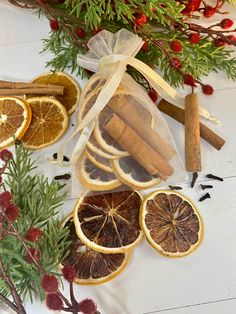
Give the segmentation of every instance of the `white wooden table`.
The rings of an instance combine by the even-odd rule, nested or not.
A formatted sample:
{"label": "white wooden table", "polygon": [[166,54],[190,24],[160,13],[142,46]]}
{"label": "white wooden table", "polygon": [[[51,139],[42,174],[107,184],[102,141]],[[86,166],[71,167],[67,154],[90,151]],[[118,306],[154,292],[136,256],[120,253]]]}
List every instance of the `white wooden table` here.
{"label": "white wooden table", "polygon": [[[112,281],[106,284],[94,287],[86,286],[76,286],[76,293],[79,298],[92,297],[97,303],[102,314],[148,314],[152,313],[181,314],[232,314],[236,312],[236,174],[236,82],[228,81],[225,74],[211,75],[205,80],[214,86],[215,90],[214,96],[208,97],[200,94],[201,103],[217,117],[222,120],[222,124],[217,126],[207,123],[213,129],[226,139],[226,145],[219,153],[204,142],[202,142],[203,157],[203,170],[195,189],[191,189],[188,182],[184,183],[182,192],[192,199],[197,205],[204,220],[205,230],[204,241],[198,250],[190,256],[182,259],[170,259],[162,257],[157,253],[144,241],[134,252],[132,260],[124,272]],[[6,0],[1,0],[0,7],[0,79],[7,80],[28,81],[39,74],[46,71],[45,66],[46,61],[50,58],[49,54],[37,54],[42,49],[41,39],[46,38],[49,30],[48,22],[44,20],[39,21],[30,11],[18,9],[8,4]],[[166,118],[181,153],[184,151],[184,131],[182,126],[170,119]],[[201,203],[196,202],[203,193],[200,189],[198,184],[203,181],[208,184],[213,184],[215,188],[211,191],[212,199]],[[31,314],[46,313],[51,313],[44,304],[36,302],[32,304],[27,304],[27,313]],[[207,173],[219,174],[225,178],[223,183],[205,179]],[[75,202],[75,198],[70,198],[64,203],[64,213],[71,211]],[[51,164],[44,169],[47,174],[52,175]],[[46,150],[47,155],[56,150],[55,146]],[[0,314],[11,313],[2,307]],[[232,10],[234,16],[236,21],[236,10]]]}

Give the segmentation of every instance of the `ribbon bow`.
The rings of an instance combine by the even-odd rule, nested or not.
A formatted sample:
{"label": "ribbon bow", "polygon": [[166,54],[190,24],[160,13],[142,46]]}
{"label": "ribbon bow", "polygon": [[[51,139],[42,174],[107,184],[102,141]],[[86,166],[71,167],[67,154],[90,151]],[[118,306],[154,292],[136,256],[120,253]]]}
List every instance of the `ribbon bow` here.
{"label": "ribbon bow", "polygon": [[[88,45],[89,51],[84,55],[77,55],[77,61],[80,66],[90,71],[95,72],[101,71],[105,67],[110,67],[111,69],[110,74],[105,84],[99,94],[94,104],[84,117],[75,131],[58,151],[58,163],[63,165],[63,151],[65,146],[76,134],[81,133],[71,157],[70,164],[75,163],[84,149],[94,128],[96,120],[99,114],[107,104],[114,94],[120,83],[126,71],[127,65],[130,65],[140,72],[147,79],[150,84],[158,93],[165,100],[177,106],[184,108],[184,97],[173,88],[159,75],[143,62],[135,58],[136,55],[141,48],[144,42],[138,35],[132,33],[125,29],[122,29],[114,34],[106,30],[100,32],[89,40]],[[220,122],[217,119],[210,115],[208,111],[201,107],[199,107],[199,115],[216,123]]]}

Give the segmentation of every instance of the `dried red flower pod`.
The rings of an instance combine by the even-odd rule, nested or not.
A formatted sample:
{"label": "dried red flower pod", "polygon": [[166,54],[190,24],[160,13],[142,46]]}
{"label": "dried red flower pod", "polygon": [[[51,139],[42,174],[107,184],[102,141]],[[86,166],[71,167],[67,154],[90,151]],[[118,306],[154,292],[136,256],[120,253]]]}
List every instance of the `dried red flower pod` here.
{"label": "dried red flower pod", "polygon": [[61,311],[63,308],[63,302],[61,298],[56,294],[48,294],[46,299],[46,303],[47,307],[51,310],[57,311]]}
{"label": "dried red flower pod", "polygon": [[43,275],[41,283],[42,288],[48,293],[53,293],[57,291],[59,286],[57,277],[53,275],[52,275],[47,274]]}
{"label": "dried red flower pod", "polygon": [[12,223],[16,220],[19,215],[19,211],[20,212],[18,207],[16,205],[12,204],[10,204],[6,209],[5,214],[9,221]]}
{"label": "dried red flower pod", "polygon": [[84,299],[84,300],[79,303],[78,302],[77,311],[79,311],[85,314],[95,314],[97,311],[97,307],[93,300],[89,299]]}
{"label": "dried red flower pod", "polygon": [[58,31],[60,27],[59,24],[60,23],[56,20],[50,20],[49,23],[50,23],[50,27],[52,31]]}
{"label": "dried red flower pod", "polygon": [[7,149],[4,149],[0,151],[0,159],[6,162],[7,162],[11,159],[13,158],[13,154]]}
{"label": "dried red flower pod", "polygon": [[0,196],[0,206],[5,207],[3,208],[7,208],[10,205],[12,200],[12,196],[10,192],[9,191],[5,191],[1,193]]}
{"label": "dried red flower pod", "polygon": [[38,228],[30,228],[27,232],[25,236],[25,239],[32,242],[37,242],[41,236],[42,235],[42,231]]}
{"label": "dried red flower pod", "polygon": [[73,282],[76,277],[77,276],[76,271],[74,268],[74,267],[67,265],[63,267],[62,272],[63,276],[65,279],[66,280],[70,282]]}
{"label": "dried red flower pod", "polygon": [[202,90],[205,95],[212,95],[214,91],[213,87],[210,85],[202,85]]}
{"label": "dried red flower pod", "polygon": [[182,44],[180,40],[173,40],[172,42],[171,40],[170,47],[174,52],[178,52],[182,51]]}
{"label": "dried red flower pod", "polygon": [[232,19],[226,18],[224,19],[220,22],[220,24],[221,28],[226,29],[231,28],[229,27],[233,26],[234,23]]}

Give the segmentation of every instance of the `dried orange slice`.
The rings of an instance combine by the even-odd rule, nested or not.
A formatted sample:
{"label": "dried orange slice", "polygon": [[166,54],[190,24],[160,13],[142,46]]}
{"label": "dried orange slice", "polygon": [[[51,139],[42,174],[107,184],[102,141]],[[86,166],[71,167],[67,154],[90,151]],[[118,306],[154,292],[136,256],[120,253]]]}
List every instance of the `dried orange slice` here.
{"label": "dried orange slice", "polygon": [[139,194],[134,191],[125,191],[96,195],[89,195],[79,198],[75,206],[73,216],[77,234],[81,241],[94,250],[99,252],[113,254],[118,253],[122,253],[136,246],[140,241],[142,237],[142,234],[139,223],[139,213],[142,200]]}
{"label": "dried orange slice", "polygon": [[93,164],[99,168],[111,173],[113,172],[111,167],[109,159],[103,157],[94,152],[88,148],[86,148],[85,153],[88,158]]}
{"label": "dried orange slice", "polygon": [[68,124],[68,116],[67,112],[65,108],[58,100],[48,97],[36,97],[27,99],[32,111],[32,119],[29,127],[23,137],[22,140],[25,146],[31,149],[39,149],[54,143],[64,134],[67,128]]}
{"label": "dried orange slice", "polygon": [[199,245],[203,237],[203,225],[201,217],[196,207],[192,204],[193,203],[182,194],[172,191],[163,191],[159,190],[146,197],[143,203],[140,218],[142,229],[148,241],[152,247],[162,254],[169,257],[180,257],[185,256],[193,252]]}
{"label": "dried orange slice", "polygon": [[142,189],[149,188],[155,185],[157,185],[161,182],[160,178],[155,178],[146,171],[135,159],[130,156],[126,156],[118,159],[112,160],[110,160],[110,163],[114,172],[121,182],[136,189]]}
{"label": "dried orange slice", "polygon": [[0,97],[0,149],[13,143],[15,139],[21,139],[24,134],[28,128],[31,121],[32,116],[31,109],[28,103],[17,98],[13,97]]}
{"label": "dried orange slice", "polygon": [[131,253],[129,252],[113,254],[106,254],[95,251],[90,248],[83,243],[81,241],[77,236],[73,220],[74,219],[70,216],[63,222],[63,226],[69,228],[69,232],[68,239],[71,242],[67,250],[69,253],[60,266],[60,268],[66,265],[73,266],[77,273],[77,277],[74,281],[75,283],[87,285],[92,285],[104,283],[112,279],[120,273],[124,269],[128,262]]}
{"label": "dried orange slice", "polygon": [[119,186],[121,185],[121,183],[113,173],[104,170],[94,165],[86,156],[82,156],[82,158],[77,162],[75,166],[76,174],[83,186],[88,189],[96,191],[102,191],[114,189]]}
{"label": "dried orange slice", "polygon": [[81,91],[80,87],[78,83],[73,77],[66,73],[62,72],[50,72],[42,74],[41,75],[33,79],[32,82],[37,83],[46,84],[50,84],[63,86],[65,87],[63,96],[58,96],[60,95],[55,96],[56,99],[62,103],[62,104],[66,109],[69,115],[70,115],[76,110],[81,92]]}

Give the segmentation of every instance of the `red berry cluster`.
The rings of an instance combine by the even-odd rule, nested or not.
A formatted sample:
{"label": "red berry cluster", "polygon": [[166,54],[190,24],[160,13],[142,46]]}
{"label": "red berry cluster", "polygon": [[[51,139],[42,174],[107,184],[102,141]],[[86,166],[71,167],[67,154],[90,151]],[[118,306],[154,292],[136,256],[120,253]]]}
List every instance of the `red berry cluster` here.
{"label": "red berry cluster", "polygon": [[136,27],[140,27],[147,23],[148,21],[148,19],[146,15],[144,14],[137,14],[134,20],[134,25],[135,23]]}

